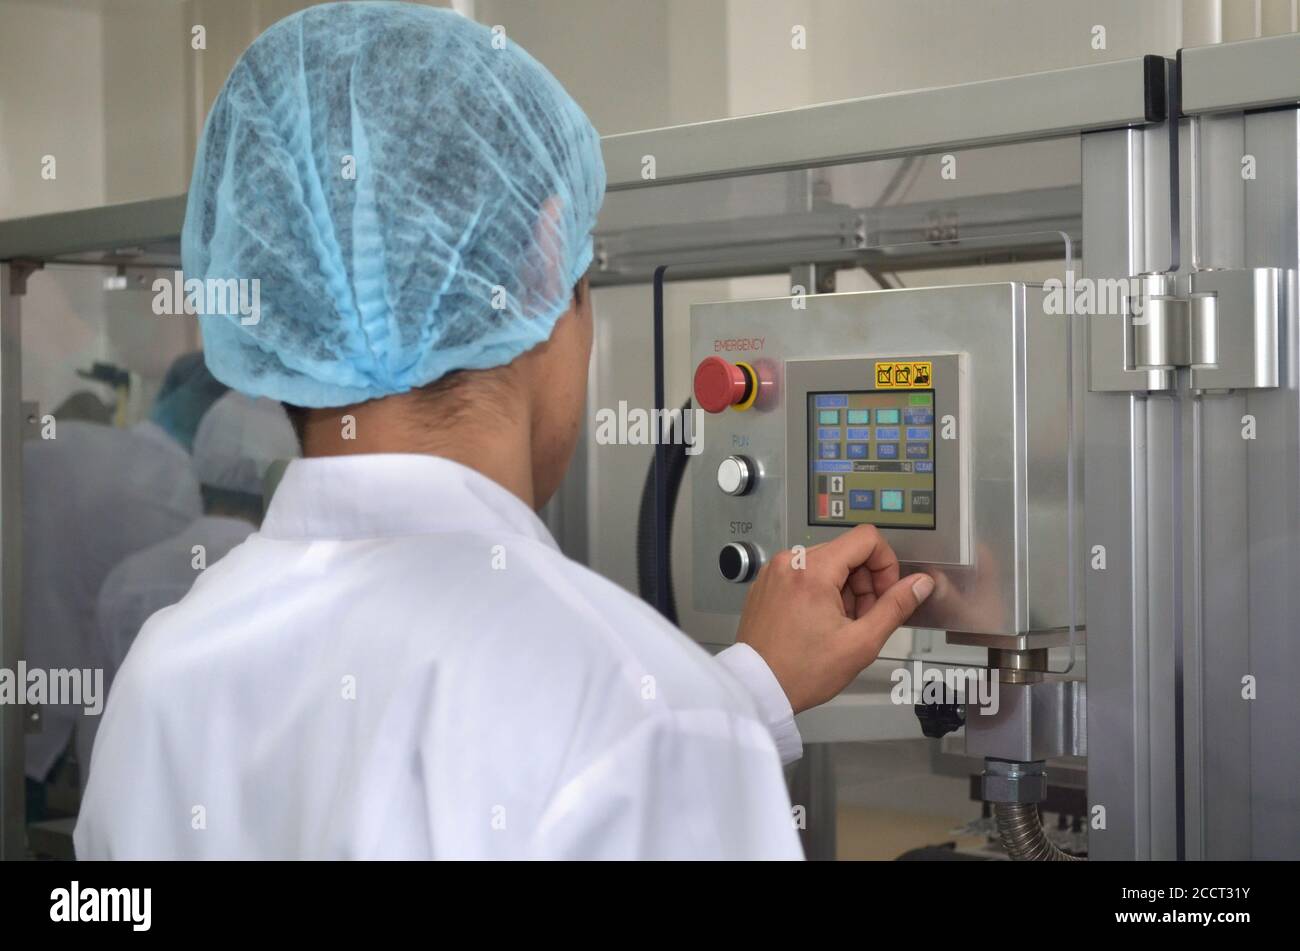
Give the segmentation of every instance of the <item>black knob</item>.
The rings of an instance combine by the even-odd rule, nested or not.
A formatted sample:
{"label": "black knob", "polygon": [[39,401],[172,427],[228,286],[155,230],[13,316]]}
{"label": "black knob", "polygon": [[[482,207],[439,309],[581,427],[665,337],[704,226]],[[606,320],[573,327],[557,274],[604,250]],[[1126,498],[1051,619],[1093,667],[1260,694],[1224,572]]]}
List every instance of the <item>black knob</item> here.
{"label": "black knob", "polygon": [[929,704],[921,703],[914,705],[914,710],[920,722],[923,734],[930,738],[940,738],[964,726],[965,712],[963,704]]}

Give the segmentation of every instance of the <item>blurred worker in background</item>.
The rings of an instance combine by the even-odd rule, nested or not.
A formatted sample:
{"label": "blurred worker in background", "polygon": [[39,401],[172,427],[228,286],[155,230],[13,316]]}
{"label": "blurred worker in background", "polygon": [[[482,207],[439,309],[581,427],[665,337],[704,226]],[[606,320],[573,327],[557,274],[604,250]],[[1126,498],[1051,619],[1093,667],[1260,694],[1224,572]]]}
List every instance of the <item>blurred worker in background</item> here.
{"label": "blurred worker in background", "polygon": [[93,393],[86,390],[82,390],[74,393],[63,400],[55,410],[53,414],[56,420],[77,420],[105,425],[111,424],[113,419],[113,407],[106,403]]}
{"label": "blurred worker in background", "polygon": [[[23,449],[23,623],[25,658],[29,669],[79,669],[98,666],[99,653],[95,645],[95,601],[108,572],[127,556],[178,532],[201,513],[200,493],[188,452],[202,415],[226,387],[211,376],[198,352],[179,357],[168,370],[149,419],[125,429],[56,416],[52,438],[28,439]],[[43,786],[68,745],[83,707],[70,705],[44,705],[41,730],[26,737],[26,769],[32,817],[43,815]]]}
{"label": "blurred worker in background", "polygon": [[261,280],[261,320],[201,317],[208,366],[234,389],[287,403],[308,457],[290,464],[259,531],[209,570],[180,603],[147,623],[119,672],[99,736],[75,842],[79,858],[277,857],[798,858],[801,854],[780,765],[802,751],[793,715],[843,690],[933,586],[925,575],[900,579],[898,561],[873,528],[859,527],[799,558],[777,554],[754,582],[734,646],[715,659],[643,603],[562,553],[535,512],[559,486],[582,428],[593,322],[586,272],[605,181],[597,132],[553,77],[517,45],[452,12],[416,5],[378,2],[316,5],[273,26],[246,50],[214,103],[196,159],[182,244],[187,280]]}
{"label": "blurred worker in background", "polygon": [[[264,478],[272,463],[297,456],[299,443],[280,404],[228,391],[203,415],[193,442],[193,470],[202,490],[203,513],[177,534],[127,557],[110,572],[97,597],[97,647],[107,690],[140,629],[153,614],[180,601],[201,574],[249,536],[261,524],[264,508]],[[78,762],[88,769],[99,717],[80,718],[77,733]]]}

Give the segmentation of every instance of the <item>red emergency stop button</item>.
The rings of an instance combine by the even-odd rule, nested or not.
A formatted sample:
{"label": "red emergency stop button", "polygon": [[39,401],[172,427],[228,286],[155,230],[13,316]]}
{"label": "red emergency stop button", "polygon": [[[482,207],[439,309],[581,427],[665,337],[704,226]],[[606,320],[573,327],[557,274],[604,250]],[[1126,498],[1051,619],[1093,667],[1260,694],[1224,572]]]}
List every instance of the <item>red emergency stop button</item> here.
{"label": "red emergency stop button", "polygon": [[694,378],[694,392],[697,406],[711,413],[720,413],[732,405],[746,408],[753,402],[757,383],[753,369],[744,364],[734,364],[718,356],[708,356],[698,365]]}

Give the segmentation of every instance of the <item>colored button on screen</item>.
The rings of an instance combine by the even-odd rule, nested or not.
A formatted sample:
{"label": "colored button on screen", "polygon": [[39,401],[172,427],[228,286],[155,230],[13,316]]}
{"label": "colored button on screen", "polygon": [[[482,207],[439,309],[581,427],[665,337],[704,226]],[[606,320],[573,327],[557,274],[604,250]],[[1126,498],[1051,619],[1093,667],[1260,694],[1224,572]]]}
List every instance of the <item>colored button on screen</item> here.
{"label": "colored button on screen", "polygon": [[889,408],[887,409],[878,409],[876,412],[876,420],[877,424],[897,425],[900,421],[900,410],[896,408]]}
{"label": "colored button on screen", "polygon": [[847,411],[847,421],[849,425],[864,425],[870,423],[870,411],[865,409],[851,409]]}
{"label": "colored button on screen", "polygon": [[874,490],[851,490],[849,493],[849,508],[852,510],[873,510],[875,505]]}
{"label": "colored button on screen", "polygon": [[818,411],[818,419],[819,425],[838,425],[840,421],[840,415],[839,410],[829,410],[823,409]]}
{"label": "colored button on screen", "polygon": [[837,442],[821,442],[819,445],[819,457],[823,459],[836,459],[840,458],[840,444]]}
{"label": "colored button on screen", "polygon": [[934,508],[934,502],[933,493],[928,490],[913,490],[911,493],[911,504],[913,513],[920,514],[933,514]]}
{"label": "colored button on screen", "polygon": [[881,460],[888,459],[898,459],[898,443],[878,443],[877,446],[876,458]]}
{"label": "colored button on screen", "polygon": [[900,429],[896,426],[890,427],[876,426],[876,440],[898,440],[900,437]]}
{"label": "colored button on screen", "polygon": [[893,512],[902,512],[904,509],[904,495],[902,490],[886,489],[880,491],[880,506],[882,511]]}
{"label": "colored button on screen", "polygon": [[852,459],[868,459],[868,443],[847,443],[847,458]]}
{"label": "colored button on screen", "polygon": [[909,459],[927,459],[929,456],[929,442],[908,442],[906,445],[906,457]]}

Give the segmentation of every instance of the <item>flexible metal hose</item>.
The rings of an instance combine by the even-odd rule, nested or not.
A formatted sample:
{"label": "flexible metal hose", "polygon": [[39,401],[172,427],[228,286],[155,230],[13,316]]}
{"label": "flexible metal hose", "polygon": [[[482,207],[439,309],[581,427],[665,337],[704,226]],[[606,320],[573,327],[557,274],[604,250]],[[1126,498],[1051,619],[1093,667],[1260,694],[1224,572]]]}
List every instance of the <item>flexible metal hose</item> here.
{"label": "flexible metal hose", "polygon": [[993,803],[993,809],[1002,844],[1012,859],[1019,861],[1079,861],[1077,857],[1067,854],[1048,840],[1038,815],[1037,805],[1030,803]]}

